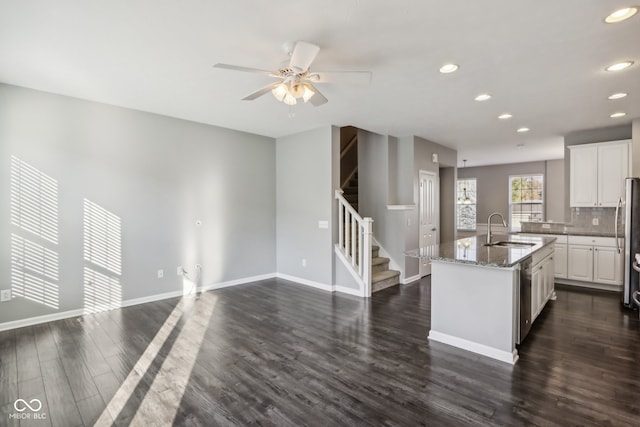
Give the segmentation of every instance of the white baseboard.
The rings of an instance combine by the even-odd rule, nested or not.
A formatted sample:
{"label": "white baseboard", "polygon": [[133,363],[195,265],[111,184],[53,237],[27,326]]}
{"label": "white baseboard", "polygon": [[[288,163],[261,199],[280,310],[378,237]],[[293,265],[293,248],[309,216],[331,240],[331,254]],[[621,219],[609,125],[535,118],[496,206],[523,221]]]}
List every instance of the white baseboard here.
{"label": "white baseboard", "polygon": [[517,348],[510,352],[498,349],[457,337],[431,330],[428,335],[428,339],[450,345],[456,347],[479,354],[504,362],[514,365],[519,358]]}
{"label": "white baseboard", "polygon": [[275,273],[275,277],[312,287],[330,292],[334,292],[334,286],[317,282],[302,278],[281,273]]}
{"label": "white baseboard", "polygon": [[34,317],[1,323],[0,324],[0,331],[3,331],[25,327],[59,320],[81,316],[85,314],[83,309],[76,309],[67,311]]}
{"label": "white baseboard", "polygon": [[407,284],[420,280],[420,274],[411,277],[405,278],[400,282],[403,284]]}
{"label": "white baseboard", "polygon": [[565,285],[599,290],[610,291],[618,292],[622,290],[623,286],[621,285],[616,285],[588,282],[577,281],[569,279],[559,278],[555,278],[555,283]]}
{"label": "white baseboard", "polygon": [[[0,323],[0,331],[15,329],[59,320],[81,316],[87,314],[83,309],[75,309],[67,311],[12,321]],[[276,277],[275,272],[263,275],[255,276],[223,282],[215,283],[199,287],[196,291],[202,292],[259,281]],[[184,296],[183,290],[179,290],[137,298],[122,301],[119,307],[114,308],[116,309],[152,302]]]}
{"label": "white baseboard", "polygon": [[211,290],[219,289],[234,286],[253,282],[275,278],[277,273],[270,273],[267,274],[255,276],[234,280],[206,285],[203,285],[197,289],[201,292],[205,292]]}
{"label": "white baseboard", "polygon": [[364,297],[362,291],[358,289],[350,288],[338,285],[335,285],[334,288],[335,291],[338,292],[351,295],[360,297]]}

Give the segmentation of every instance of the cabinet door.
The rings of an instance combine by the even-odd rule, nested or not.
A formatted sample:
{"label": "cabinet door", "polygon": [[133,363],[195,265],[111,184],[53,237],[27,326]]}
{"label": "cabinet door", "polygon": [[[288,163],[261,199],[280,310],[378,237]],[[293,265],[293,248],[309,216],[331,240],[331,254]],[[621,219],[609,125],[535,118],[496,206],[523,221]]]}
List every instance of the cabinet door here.
{"label": "cabinet door", "polygon": [[544,277],[543,270],[540,266],[535,266],[532,272],[531,295],[531,322],[533,322],[538,315],[540,311],[541,301],[542,297],[543,277]]}
{"label": "cabinet door", "polygon": [[622,259],[621,255],[616,248],[606,247],[594,247],[594,282],[617,285],[622,285]]}
{"label": "cabinet door", "polygon": [[588,147],[581,147],[572,147],[570,151],[570,207],[590,207],[597,206],[597,200],[598,178],[597,172],[598,162],[598,146]]}
{"label": "cabinet door", "polygon": [[623,197],[624,185],[624,181],[629,173],[629,143],[620,143],[622,144],[604,145],[598,146],[598,206],[607,207],[615,207],[619,199]]}
{"label": "cabinet door", "polygon": [[555,243],[554,263],[555,277],[560,278],[567,278],[567,245],[563,244],[559,244]]}
{"label": "cabinet door", "polygon": [[554,289],[555,273],[555,266],[556,258],[555,253],[553,256],[549,257],[545,264],[544,273],[545,271],[545,279],[544,298],[543,296],[541,311],[544,305],[548,300],[552,293]]}
{"label": "cabinet door", "polygon": [[568,268],[567,277],[569,279],[589,282],[593,281],[593,246],[573,245],[567,245],[567,257],[568,261],[567,264]]}

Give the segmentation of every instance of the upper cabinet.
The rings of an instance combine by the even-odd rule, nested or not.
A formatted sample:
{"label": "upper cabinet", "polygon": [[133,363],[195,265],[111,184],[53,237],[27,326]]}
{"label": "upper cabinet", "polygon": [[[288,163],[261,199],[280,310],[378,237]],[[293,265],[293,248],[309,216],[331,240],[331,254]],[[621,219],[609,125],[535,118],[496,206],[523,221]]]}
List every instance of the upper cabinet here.
{"label": "upper cabinet", "polygon": [[570,207],[615,207],[619,199],[624,197],[624,179],[629,176],[631,157],[630,153],[631,147],[631,140],[625,140],[602,143],[569,146],[570,152]]}

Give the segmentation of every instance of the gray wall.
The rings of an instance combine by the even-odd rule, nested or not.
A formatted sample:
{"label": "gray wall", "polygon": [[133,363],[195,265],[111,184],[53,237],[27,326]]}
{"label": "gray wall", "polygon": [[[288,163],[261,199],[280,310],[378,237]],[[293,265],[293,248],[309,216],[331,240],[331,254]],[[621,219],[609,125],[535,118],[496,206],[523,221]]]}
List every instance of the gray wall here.
{"label": "gray wall", "polygon": [[565,222],[565,216],[564,205],[565,197],[564,174],[564,159],[546,161],[546,176],[545,181],[546,201],[545,206],[546,214],[545,219],[548,221],[561,222]]}
{"label": "gray wall", "polygon": [[[2,174],[0,180],[0,240],[5,243],[0,248],[1,288],[10,288],[10,242],[12,233],[27,234],[10,224],[10,158],[15,156],[56,180],[58,185],[59,242],[51,247],[59,257],[59,306],[57,310],[20,298],[0,304],[0,323],[83,308],[83,199],[88,199],[120,218],[122,249],[122,299],[127,300],[182,290],[182,280],[176,275],[176,266],[183,265],[193,273],[197,262],[203,266],[201,284],[207,285],[275,272],[275,141],[269,138],[126,109],[0,84],[0,159]],[[158,279],[155,272],[164,268],[164,278]],[[196,227],[195,220],[202,220],[202,226]]]}
{"label": "gray wall", "polygon": [[[338,143],[334,143],[339,136],[330,125],[321,128],[280,138],[276,142],[276,159],[277,261],[277,272],[283,274],[329,286],[333,283],[333,250],[332,235],[334,216],[334,186],[339,177],[333,163]],[[328,221],[329,228],[321,230],[318,226],[319,220]],[[306,259],[308,265],[303,268],[302,259]]]}
{"label": "gray wall", "polygon": [[441,202],[440,211],[440,242],[446,242],[456,240],[456,217],[455,204],[450,202],[451,195],[456,187],[456,167],[444,167],[439,169]]}
{"label": "gray wall", "polygon": [[[494,212],[501,212],[508,221],[509,209],[509,176],[521,174],[545,174],[545,161],[539,161],[537,162],[532,162],[473,167],[459,168],[457,172],[458,179],[465,178],[477,178],[477,223],[486,223],[488,216]],[[559,203],[563,203],[563,199],[552,199],[549,197],[559,197],[558,191],[550,193],[546,193],[545,200],[545,206]],[[556,183],[547,182],[548,185],[556,185]],[[554,164],[554,172],[556,172],[557,164]],[[549,176],[544,180],[549,181]]]}

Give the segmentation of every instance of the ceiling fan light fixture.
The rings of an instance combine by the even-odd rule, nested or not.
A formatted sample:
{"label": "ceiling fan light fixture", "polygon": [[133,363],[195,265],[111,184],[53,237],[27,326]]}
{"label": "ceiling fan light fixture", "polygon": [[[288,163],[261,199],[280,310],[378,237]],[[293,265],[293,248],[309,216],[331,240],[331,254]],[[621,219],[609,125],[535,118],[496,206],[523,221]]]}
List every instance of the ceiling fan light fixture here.
{"label": "ceiling fan light fixture", "polygon": [[294,84],[289,88],[289,93],[295,98],[301,98],[304,94],[304,86],[301,84]]}
{"label": "ceiling fan light fixture", "polygon": [[283,102],[285,97],[288,93],[288,89],[286,85],[283,83],[281,83],[272,90],[273,95],[278,101]]}
{"label": "ceiling fan light fixture", "polygon": [[315,94],[315,91],[310,87],[312,86],[308,84],[304,84],[304,92],[302,96],[303,99],[306,104]]}
{"label": "ceiling fan light fixture", "polygon": [[605,22],[610,24],[613,23],[618,23],[630,18],[635,15],[639,10],[635,7],[626,7],[615,11],[610,14],[605,18]]}
{"label": "ceiling fan light fixture", "polygon": [[297,104],[297,100],[296,99],[291,93],[287,93],[284,97],[282,101],[284,103],[287,105],[292,106]]}

